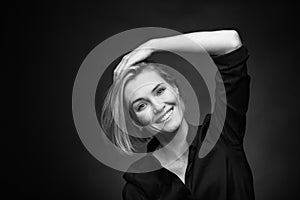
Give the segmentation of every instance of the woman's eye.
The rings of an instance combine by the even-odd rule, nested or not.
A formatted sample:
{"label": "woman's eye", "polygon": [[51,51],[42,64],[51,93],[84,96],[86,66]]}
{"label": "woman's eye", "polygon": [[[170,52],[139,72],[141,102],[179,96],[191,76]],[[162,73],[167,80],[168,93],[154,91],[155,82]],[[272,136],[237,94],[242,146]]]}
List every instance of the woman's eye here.
{"label": "woman's eye", "polygon": [[136,112],[137,110],[138,112],[142,110],[146,107],[146,104],[145,103],[141,103],[143,104],[139,104],[136,108]]}
{"label": "woman's eye", "polygon": [[159,88],[156,92],[157,95],[159,95],[164,92],[166,88]]}

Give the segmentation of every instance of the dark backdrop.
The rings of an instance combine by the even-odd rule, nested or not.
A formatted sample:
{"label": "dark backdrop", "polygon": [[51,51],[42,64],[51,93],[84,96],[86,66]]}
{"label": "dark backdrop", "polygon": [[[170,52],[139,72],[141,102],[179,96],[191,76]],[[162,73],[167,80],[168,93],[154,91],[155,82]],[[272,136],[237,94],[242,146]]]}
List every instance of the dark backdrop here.
{"label": "dark backdrop", "polygon": [[108,37],[128,29],[150,26],[168,28],[183,32],[237,28],[250,52],[250,58],[248,62],[249,72],[252,78],[250,103],[248,115],[245,148],[254,175],[256,196],[258,200],[296,199],[300,197],[299,192],[299,127],[299,67],[296,61],[299,47],[298,37],[299,37],[296,5],[286,1],[261,3],[238,1],[145,1],[84,1],[43,1],[19,4],[12,13],[17,22],[16,26],[18,61],[22,74],[20,110],[18,119],[22,119],[22,131],[14,135],[18,139],[17,148],[9,148],[9,170],[4,181],[8,184],[11,197],[23,196],[35,199],[121,199],[121,191],[124,184],[122,173],[106,167],[97,160],[85,149],[78,136],[72,119],[72,89],[76,74],[83,60],[92,49]]}

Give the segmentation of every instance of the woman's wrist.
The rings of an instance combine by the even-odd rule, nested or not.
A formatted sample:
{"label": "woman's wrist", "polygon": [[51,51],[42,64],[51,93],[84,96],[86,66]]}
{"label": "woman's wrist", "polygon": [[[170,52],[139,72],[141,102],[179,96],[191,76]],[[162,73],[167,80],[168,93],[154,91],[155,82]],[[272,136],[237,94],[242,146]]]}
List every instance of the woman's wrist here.
{"label": "woman's wrist", "polygon": [[160,38],[153,38],[155,39],[151,39],[146,42],[139,47],[144,48],[145,48],[149,49],[152,53],[159,50],[160,46],[159,48],[159,44],[158,39]]}

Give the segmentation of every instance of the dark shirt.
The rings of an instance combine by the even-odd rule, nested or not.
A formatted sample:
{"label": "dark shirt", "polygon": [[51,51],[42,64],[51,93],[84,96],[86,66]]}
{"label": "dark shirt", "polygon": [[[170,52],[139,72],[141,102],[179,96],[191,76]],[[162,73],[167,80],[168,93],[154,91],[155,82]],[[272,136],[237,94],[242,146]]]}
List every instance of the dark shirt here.
{"label": "dark shirt", "polygon": [[[238,49],[230,53],[212,58],[218,68],[223,80],[226,92],[227,106],[225,123],[220,136],[214,147],[205,157],[200,159],[198,155],[201,145],[206,134],[212,117],[210,114],[206,115],[203,124],[198,127],[189,125],[188,137],[193,131],[197,133],[189,146],[188,163],[185,175],[185,184],[181,181],[179,177],[170,171],[163,167],[155,171],[144,173],[132,173],[126,172],[123,177],[127,181],[123,191],[123,199],[128,200],[150,200],[154,199],[167,200],[186,200],[190,199],[199,200],[254,200],[253,180],[252,173],[245,154],[243,146],[243,141],[246,125],[246,112],[248,108],[249,96],[249,88],[250,78],[247,72],[246,61],[248,57],[248,51],[244,45]],[[136,163],[134,167],[141,167],[155,164],[160,165],[159,161],[153,156],[147,156]],[[218,112],[218,106],[225,102],[216,97],[214,112]],[[220,78],[216,77],[216,92],[218,92],[218,84],[221,84]],[[156,141],[151,141],[153,146]]]}

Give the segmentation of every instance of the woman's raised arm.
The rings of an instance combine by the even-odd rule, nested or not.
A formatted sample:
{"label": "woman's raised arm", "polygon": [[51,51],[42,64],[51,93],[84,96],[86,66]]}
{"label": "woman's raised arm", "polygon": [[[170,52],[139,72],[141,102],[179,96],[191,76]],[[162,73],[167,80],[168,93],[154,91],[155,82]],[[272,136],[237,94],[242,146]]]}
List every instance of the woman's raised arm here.
{"label": "woman's raised arm", "polygon": [[199,47],[196,46],[186,40],[188,38],[203,47],[210,55],[215,56],[226,54],[231,52],[239,48],[242,44],[238,33],[234,30],[221,30],[219,31],[212,31],[196,32],[173,36],[168,37],[158,38],[152,39],[144,43],[138,47],[130,53],[123,57],[122,61],[119,64],[114,71],[114,79],[117,79],[121,75],[123,71],[132,65],[145,59],[151,55],[155,51],[161,49],[171,51],[178,51],[195,52],[199,51]]}
{"label": "woman's raised arm", "polygon": [[159,48],[167,50],[176,51],[181,51],[194,52],[199,51],[199,48],[195,48],[195,46],[188,42],[186,42],[185,37],[187,37],[193,41],[200,45],[211,55],[221,55],[229,53],[239,48],[242,44],[238,33],[234,30],[222,30],[218,31],[212,31],[198,32],[188,33],[183,35],[179,35],[170,37],[160,38],[154,39],[149,41],[149,46],[155,48]]}

